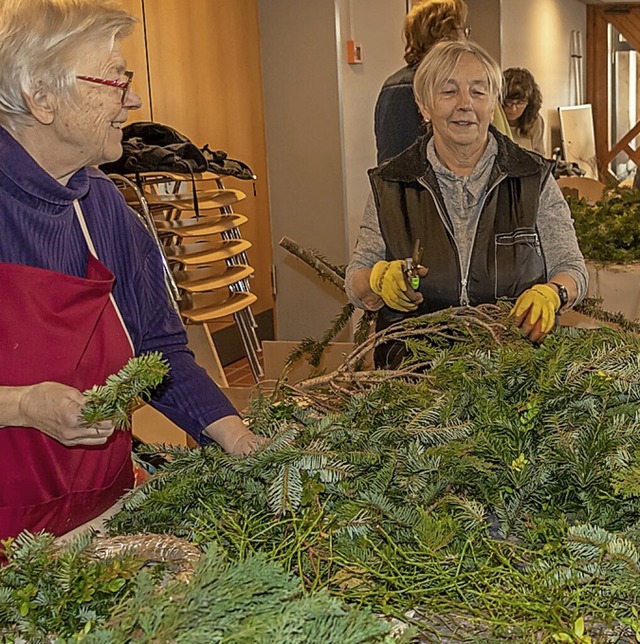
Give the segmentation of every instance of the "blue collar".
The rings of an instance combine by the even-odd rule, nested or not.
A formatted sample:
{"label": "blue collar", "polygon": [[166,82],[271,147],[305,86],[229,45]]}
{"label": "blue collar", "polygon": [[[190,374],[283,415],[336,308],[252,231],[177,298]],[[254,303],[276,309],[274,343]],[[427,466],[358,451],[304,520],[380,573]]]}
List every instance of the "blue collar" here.
{"label": "blue collar", "polygon": [[55,214],[59,214],[67,209],[74,200],[83,198],[88,192],[90,187],[88,174],[84,168],[76,172],[70,179],[66,186],[61,184],[41,167],[6,129],[0,127],[0,186],[19,201],[40,211]]}

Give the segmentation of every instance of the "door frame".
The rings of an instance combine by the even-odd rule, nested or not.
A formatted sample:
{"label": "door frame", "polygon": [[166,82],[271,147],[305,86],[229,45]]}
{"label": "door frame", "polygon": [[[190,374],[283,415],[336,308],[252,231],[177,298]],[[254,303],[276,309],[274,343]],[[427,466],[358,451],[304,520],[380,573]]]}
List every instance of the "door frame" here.
{"label": "door frame", "polygon": [[640,149],[634,151],[629,144],[640,132],[640,120],[619,140],[609,144],[609,90],[608,25],[612,25],[640,52],[640,6],[621,3],[603,6],[595,5],[587,5],[587,23],[586,92],[587,102],[592,104],[594,125],[596,154],[600,179],[613,176],[607,167],[617,154],[625,152],[636,165],[640,167]]}

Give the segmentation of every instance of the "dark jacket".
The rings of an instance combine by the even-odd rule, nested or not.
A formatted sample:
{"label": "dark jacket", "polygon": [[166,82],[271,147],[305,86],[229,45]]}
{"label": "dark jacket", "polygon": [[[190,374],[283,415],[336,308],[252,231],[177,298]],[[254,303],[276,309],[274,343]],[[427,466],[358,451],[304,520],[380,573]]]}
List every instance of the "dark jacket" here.
{"label": "dark jacket", "polygon": [[416,67],[409,67],[405,66],[396,72],[385,81],[382,87],[375,106],[374,123],[378,165],[402,152],[415,142],[417,138],[425,133],[424,122],[414,98],[412,85]]}
{"label": "dark jacket", "polygon": [[[369,172],[388,260],[411,257],[414,242],[419,238],[424,248],[422,264],[430,270],[419,286],[425,300],[413,315],[419,315],[453,306],[492,303],[502,297],[514,299],[533,284],[547,282],[547,272],[537,229],[538,202],[543,184],[549,176],[552,165],[537,155],[525,151],[491,127],[491,131],[498,144],[498,150],[472,247],[468,274],[463,276],[452,226],[434,171],[427,158],[426,147],[431,135],[424,136],[403,153]],[[407,315],[384,306],[378,313],[378,329],[383,328]],[[466,282],[467,297],[462,289]]]}

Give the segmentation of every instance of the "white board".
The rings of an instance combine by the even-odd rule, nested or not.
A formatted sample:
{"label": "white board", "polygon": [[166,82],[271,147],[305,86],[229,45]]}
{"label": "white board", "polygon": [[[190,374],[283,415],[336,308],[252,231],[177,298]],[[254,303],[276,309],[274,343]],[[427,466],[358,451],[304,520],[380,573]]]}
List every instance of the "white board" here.
{"label": "white board", "polygon": [[592,107],[589,103],[576,106],[562,107],[558,108],[564,157],[567,162],[574,162],[585,171],[587,177],[598,179]]}

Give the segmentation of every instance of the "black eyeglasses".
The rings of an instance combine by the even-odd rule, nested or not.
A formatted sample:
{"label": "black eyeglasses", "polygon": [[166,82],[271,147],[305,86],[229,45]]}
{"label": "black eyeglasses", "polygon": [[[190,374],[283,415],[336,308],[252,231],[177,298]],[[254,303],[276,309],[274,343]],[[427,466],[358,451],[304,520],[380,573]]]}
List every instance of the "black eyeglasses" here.
{"label": "black eyeglasses", "polygon": [[517,108],[526,107],[528,104],[528,100],[524,99],[506,99],[504,102],[504,106],[507,107],[519,107]]}
{"label": "black eyeglasses", "polygon": [[115,80],[105,79],[97,77],[78,75],[75,77],[78,79],[97,84],[105,85],[118,88],[122,90],[122,97],[121,102],[123,106],[125,104],[130,94],[131,84],[134,74],[132,71],[126,71],[122,74],[127,80]]}

